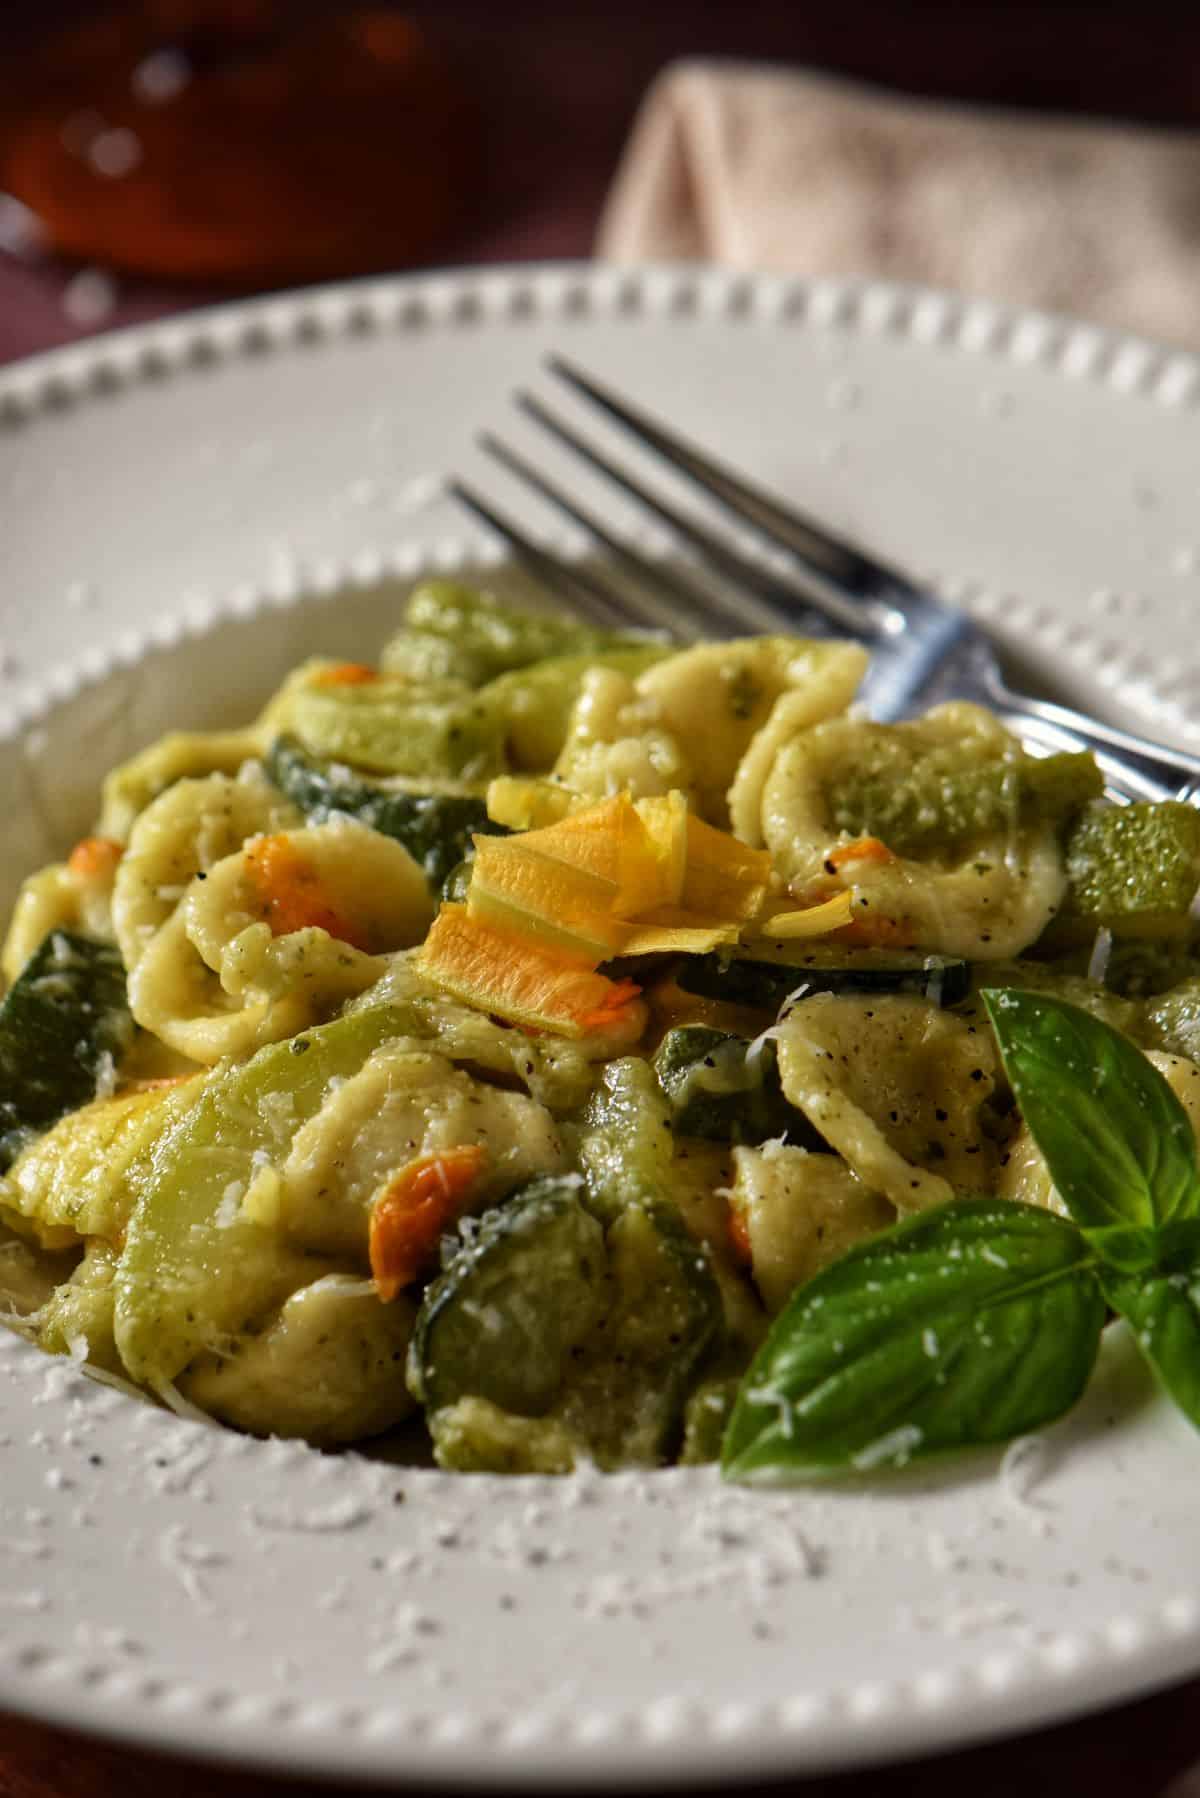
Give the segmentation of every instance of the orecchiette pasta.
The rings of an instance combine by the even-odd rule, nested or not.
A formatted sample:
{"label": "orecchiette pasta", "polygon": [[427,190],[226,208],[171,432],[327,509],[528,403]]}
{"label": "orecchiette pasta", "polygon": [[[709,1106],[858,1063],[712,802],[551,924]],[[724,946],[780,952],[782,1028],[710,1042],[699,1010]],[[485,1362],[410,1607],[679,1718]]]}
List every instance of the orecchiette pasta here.
{"label": "orecchiette pasta", "polygon": [[[345,817],[323,825],[275,832],[268,838],[255,838],[195,874],[141,952],[129,978],[130,1007],[137,1021],[179,1052],[207,1065],[229,1055],[240,1056],[305,1028],[377,981],[386,969],[380,953],[419,942],[433,914],[426,881],[415,861],[400,844]],[[309,914],[321,922],[301,922]]]}
{"label": "orecchiette pasta", "polygon": [[[900,853],[846,865],[871,940],[932,949],[981,961],[1016,955],[1040,934],[1062,903],[1067,873],[1053,822],[1021,821],[1014,807],[1012,822],[998,831],[994,825],[960,842],[939,843],[917,855]],[[917,723],[887,728],[847,718],[833,719],[788,739],[774,757],[761,789],[761,829],[776,866],[793,891],[816,897],[828,872],[827,857],[858,833],[837,827],[829,795],[842,783],[852,783],[875,740],[891,737],[926,751],[954,751],[968,772],[983,765],[1003,770],[1021,753],[997,720],[979,707],[956,704],[939,708]]]}
{"label": "orecchiette pasta", "polygon": [[527,1096],[483,1085],[442,1056],[402,1039],[377,1051],[360,1071],[330,1096],[316,1116],[297,1131],[286,1159],[259,1184],[252,1183],[242,1203],[247,1215],[277,1224],[290,1240],[307,1251],[348,1256],[366,1266],[368,1222],[372,1198],[389,1177],[418,1156],[465,1145],[479,1145],[485,1155],[474,1197],[482,1206],[537,1173],[558,1171],[566,1165],[562,1132],[547,1110]]}
{"label": "orecchiette pasta", "polygon": [[769,1313],[780,1311],[795,1288],[858,1241],[894,1222],[895,1208],[868,1186],[839,1155],[818,1154],[778,1141],[770,1141],[759,1147],[739,1147],[734,1150],[736,1177],[730,1198],[744,1224],[755,1282]]}
{"label": "orecchiette pasta", "polygon": [[985,1128],[984,1108],[994,1088],[998,1062],[991,1036],[951,1013],[935,1009],[922,1000],[900,996],[845,997],[819,994],[794,1004],[775,1032],[783,1090],[870,1191],[884,1195],[902,1213],[949,1201],[957,1190],[987,1190],[995,1172],[999,1152]]}
{"label": "orecchiette pasta", "polygon": [[[39,1344],[186,1413],[334,1448],[394,1428],[420,1405],[434,1456],[447,1467],[528,1472],[710,1460],[736,1436],[750,1362],[798,1286],[899,1217],[909,1246],[993,1212],[911,1218],[977,1196],[1064,1209],[1019,1105],[1039,1121],[1011,1051],[1007,1078],[990,1020],[1048,994],[1144,1047],[1200,1122],[1198,927],[1200,820],[1186,805],[1111,808],[1090,755],[1031,756],[988,711],[957,703],[902,724],[876,724],[852,709],[868,660],[859,644],[774,636],[692,645],[512,612],[454,582],[419,589],[381,667],[315,658],[296,670],[246,730],[164,736],[107,777],[97,834],[20,889],[0,965],[0,1318]],[[863,1258],[826,1278],[825,1296],[857,1292]]]}
{"label": "orecchiette pasta", "polygon": [[52,931],[66,929],[104,940],[112,936],[112,899],[117,860],[109,855],[82,866],[78,857],[74,864],[53,864],[27,878],[20,889],[0,957],[0,974],[8,983],[14,981],[36,949]]}
{"label": "orecchiette pasta", "polygon": [[213,774],[236,775],[244,765],[263,754],[270,737],[260,729],[253,727],[244,730],[198,733],[173,732],[154,743],[115,770],[104,781],[98,834],[126,842],[136,821],[149,804],[180,780],[206,777]]}
{"label": "orecchiette pasta", "polygon": [[250,836],[281,831],[302,824],[300,813],[267,782],[256,762],[235,777],[222,774],[178,780],[147,807],[137,819],[116,876],[113,900],[113,929],[127,969],[133,972],[156,934],[171,918],[193,879],[240,849]]}
{"label": "orecchiette pasta", "polygon": [[762,807],[763,786],[782,747],[801,732],[826,719],[838,716],[852,703],[869,661],[862,647],[847,643],[810,643],[796,649],[789,666],[790,686],[776,699],[765,721],[748,743],[732,775],[727,801],[732,830],[744,841],[756,848],[764,843]]}
{"label": "orecchiette pasta", "polygon": [[382,1307],[368,1282],[334,1271],[301,1286],[254,1334],[239,1338],[222,1351],[202,1354],[178,1383],[186,1399],[221,1420],[250,1433],[303,1438],[321,1447],[332,1447],[380,1434],[403,1420],[416,1407],[400,1375],[416,1308],[406,1297]]}
{"label": "orecchiette pasta", "polygon": [[652,666],[637,678],[638,693],[655,702],[662,725],[687,749],[698,808],[705,817],[724,828],[730,820],[729,790],[745,755],[786,697],[797,694],[792,718],[807,724],[841,711],[853,696],[866,664],[866,653],[851,645],[800,645],[795,638],[767,637],[697,645]]}
{"label": "orecchiette pasta", "polygon": [[554,769],[554,778],[577,792],[599,796],[628,789],[636,798],[664,794],[674,788],[689,791],[693,783],[691,763],[674,732],[664,724],[660,707],[653,696],[640,695],[634,681],[616,669],[598,668],[586,674],[570,722],[567,738]]}

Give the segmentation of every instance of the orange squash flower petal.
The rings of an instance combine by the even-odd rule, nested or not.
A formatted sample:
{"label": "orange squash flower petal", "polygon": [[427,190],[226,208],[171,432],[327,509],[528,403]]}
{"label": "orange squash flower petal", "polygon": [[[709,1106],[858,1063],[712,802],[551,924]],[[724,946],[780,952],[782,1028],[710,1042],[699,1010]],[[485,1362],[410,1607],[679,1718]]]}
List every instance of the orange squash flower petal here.
{"label": "orange squash flower petal", "polygon": [[81,878],[108,877],[113,873],[124,852],[124,846],[116,840],[98,836],[90,836],[82,839],[74,846],[68,858],[67,867],[72,874]]}
{"label": "orange squash flower petal", "polygon": [[435,1255],[439,1238],[463,1211],[477,1185],[486,1161],[486,1152],[481,1145],[461,1145],[415,1158],[385,1184],[372,1203],[369,1225],[369,1256],[372,1275],[381,1301],[390,1302],[427,1269]]}
{"label": "orange squash flower petal", "polygon": [[287,935],[305,928],[320,928],[336,939],[366,952],[370,948],[360,932],[330,904],[318,870],[299,852],[286,834],[258,837],[245,851],[247,872],[273,936]]}

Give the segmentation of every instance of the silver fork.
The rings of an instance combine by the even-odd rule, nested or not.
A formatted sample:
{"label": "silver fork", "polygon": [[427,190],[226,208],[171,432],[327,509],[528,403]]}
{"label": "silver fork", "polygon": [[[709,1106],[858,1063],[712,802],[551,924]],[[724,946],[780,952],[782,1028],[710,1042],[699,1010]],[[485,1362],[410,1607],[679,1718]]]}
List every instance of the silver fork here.
{"label": "silver fork", "polygon": [[619,585],[586,566],[555,557],[473,488],[456,479],[449,489],[462,504],[501,536],[533,574],[596,621],[681,630],[731,635],[756,629],[854,637],[872,651],[861,698],[872,717],[891,722],[955,697],[989,706],[1036,753],[1091,748],[1104,774],[1107,794],[1118,801],[1171,798],[1200,804],[1200,758],[1166,747],[1057,703],[1018,693],[1006,683],[994,650],[975,622],[899,572],[753,485],[560,357],[549,358],[548,369],[693,484],[732,519],[786,552],[787,577],[742,554],[722,535],[650,488],[526,391],[515,396],[522,411],[556,441],[658,518],[713,571],[736,590],[736,598],[712,589],[678,567],[645,558],[525,457],[491,432],[481,434],[479,445],[506,470],[587,531],[612,561],[656,599],[631,602]]}

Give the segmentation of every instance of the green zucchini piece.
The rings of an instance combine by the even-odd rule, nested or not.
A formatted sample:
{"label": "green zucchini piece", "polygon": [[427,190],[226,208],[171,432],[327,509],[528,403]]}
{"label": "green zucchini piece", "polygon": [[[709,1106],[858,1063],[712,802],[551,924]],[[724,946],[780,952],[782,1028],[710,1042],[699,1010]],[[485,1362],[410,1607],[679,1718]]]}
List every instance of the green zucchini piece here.
{"label": "green zucchini piece", "polygon": [[551,770],[565,744],[572,712],[587,670],[596,667],[611,668],[632,678],[673,652],[671,645],[642,641],[592,651],[552,657],[501,676],[479,690],[478,699],[488,707],[502,729],[510,762],[519,771],[535,773]]}
{"label": "green zucchini piece", "polygon": [[[409,1386],[428,1411],[438,1456],[444,1466],[527,1472],[563,1460],[563,1441],[604,1468],[657,1464],[673,1449],[691,1376],[723,1327],[722,1298],[708,1258],[669,1209],[634,1206],[621,1213],[606,1234],[578,1200],[575,1182],[561,1178],[537,1181],[462,1232],[462,1244],[424,1296],[409,1357]],[[520,1419],[536,1420],[523,1453]]]}
{"label": "green zucchini piece", "polygon": [[314,756],[338,760],[368,772],[424,779],[485,780],[505,770],[503,722],[482,696],[458,680],[411,682],[402,676],[384,677],[357,685],[322,684],[320,680],[295,685],[281,702],[276,722]]}
{"label": "green zucchini piece", "polygon": [[1200,976],[1186,981],[1167,992],[1160,994],[1145,1006],[1141,1040],[1149,1047],[1200,1062]]}
{"label": "green zucchini piece", "polygon": [[864,738],[852,768],[826,783],[824,796],[831,827],[850,836],[875,835],[898,855],[923,859],[972,841],[1035,823],[1065,821],[1103,792],[1103,777],[1090,753],[964,763],[960,746],[949,744],[917,752],[903,736],[884,727]]}
{"label": "green zucchini piece", "polygon": [[966,961],[933,955],[912,958],[889,965],[862,963],[840,966],[822,963],[814,957],[802,964],[728,957],[718,953],[683,958],[676,974],[677,984],[686,992],[753,1008],[775,1011],[794,993],[806,997],[819,993],[852,994],[916,993],[945,1008],[959,1004],[970,990],[970,968]]}
{"label": "green zucchini piece", "polygon": [[724,1309],[708,1255],[669,1208],[634,1206],[619,1215],[604,1238],[614,1300],[571,1371],[557,1414],[601,1469],[658,1465],[675,1455],[681,1434],[684,1404],[696,1371],[724,1329]]}
{"label": "green zucchini piece", "polygon": [[312,1275],[312,1261],[289,1247],[279,1230],[249,1216],[239,1202],[254,1181],[271,1179],[271,1162],[285,1157],[296,1131],[322,1107],[333,1081],[355,1075],[379,1045],[405,1032],[407,1017],[399,1008],[385,1005],[352,1014],[261,1050],[246,1063],[209,1075],[201,1097],[159,1147],[129,1224],[117,1276],[116,1340],[131,1377],[151,1385],[172,1380],[198,1355],[245,1333]]}
{"label": "green zucchini piece", "polygon": [[431,632],[404,629],[388,640],[381,658],[381,670],[388,675],[400,674],[413,681],[430,682],[453,680],[472,687],[482,684],[495,672],[485,656],[478,655],[468,644],[459,645],[450,638],[439,636]]}
{"label": "green zucchini piece", "polygon": [[31,1138],[97,1095],[97,1087],[111,1079],[133,1039],[134,1029],[127,1002],[125,970],[117,948],[60,929],[52,931],[29,959],[0,1005],[0,1171],[8,1167]]}
{"label": "green zucchini piece", "polygon": [[1072,829],[1065,845],[1069,885],[1066,903],[1057,926],[1085,935],[1104,925],[1117,936],[1180,939],[1193,928],[1189,910],[1200,883],[1200,811],[1182,803],[1167,801],[1159,803],[1141,802],[1120,806],[1101,803],[1089,805]]}
{"label": "green zucchini piece", "polygon": [[[1103,984],[1107,990],[1131,999],[1143,999],[1166,994],[1183,983],[1200,976],[1200,962],[1193,939],[1189,938],[1122,938],[1113,942],[1104,971]],[[1093,936],[1077,950],[1080,963],[1086,965],[1095,940]]]}
{"label": "green zucchini piece", "polygon": [[740,1388],[741,1378],[739,1374],[705,1379],[691,1394],[685,1407],[683,1444],[679,1459],[681,1465],[702,1465],[719,1461],[724,1434]]}
{"label": "green zucchini piece", "polygon": [[781,1086],[774,1043],[767,1040],[749,1062],[747,1039],[706,1026],[690,1025],[669,1030],[652,1059],[657,1078],[672,1107],[675,1133],[735,1144],[757,1144],[777,1136],[808,1147],[824,1146],[806,1117],[786,1100]]}
{"label": "green zucchini piece", "polygon": [[472,839],[475,834],[507,834],[505,828],[489,820],[484,799],[468,794],[394,789],[362,778],[337,763],[327,763],[310,756],[294,738],[283,735],[272,745],[265,763],[270,780],[314,823],[323,823],[334,813],[346,813],[365,825],[400,842],[421,866],[432,886],[440,888],[454,869],[472,856]]}
{"label": "green zucchini piece", "polygon": [[529,611],[502,605],[489,594],[449,580],[429,580],[415,587],[406,607],[406,627],[383,648],[382,669],[420,679],[451,677],[477,686],[509,671],[555,656],[586,655],[641,641],[634,635],[598,630],[559,614]]}
{"label": "green zucchini piece", "polygon": [[561,1422],[554,1417],[534,1418],[509,1412],[482,1398],[466,1397],[430,1415],[428,1422],[436,1459],[442,1467],[465,1473],[559,1475],[571,1472],[575,1466],[577,1446]]}
{"label": "green zucchini piece", "polygon": [[649,1062],[640,1057],[623,1057],[606,1064],[584,1110],[579,1162],[586,1180],[589,1207],[607,1222],[630,1204],[651,1204],[672,1187],[672,1168],[675,1152],[671,1105]]}
{"label": "green zucchini piece", "polygon": [[121,1240],[159,1142],[200,1095],[204,1077],[197,1077],[162,1089],[127,1093],[91,1103],[67,1114],[23,1151],[0,1186],[0,1196],[43,1231],[71,1231],[81,1238],[99,1238],[113,1244]]}
{"label": "green zucchini piece", "polygon": [[460,1224],[458,1242],[442,1274],[428,1287],[417,1319],[408,1366],[409,1390],[432,1413],[466,1396],[485,1398],[503,1410],[534,1417],[549,1411],[560,1391],[565,1366],[604,1312],[606,1263],[601,1225],[580,1205],[573,1180],[550,1177],[533,1182],[498,1208]]}
{"label": "green zucchini piece", "polygon": [[77,1355],[84,1346],[89,1364],[122,1376],[125,1371],[116,1348],[114,1333],[114,1316],[116,1251],[109,1245],[96,1240],[87,1245],[83,1258],[70,1277],[58,1286],[33,1321],[38,1345],[47,1353],[58,1355]]}

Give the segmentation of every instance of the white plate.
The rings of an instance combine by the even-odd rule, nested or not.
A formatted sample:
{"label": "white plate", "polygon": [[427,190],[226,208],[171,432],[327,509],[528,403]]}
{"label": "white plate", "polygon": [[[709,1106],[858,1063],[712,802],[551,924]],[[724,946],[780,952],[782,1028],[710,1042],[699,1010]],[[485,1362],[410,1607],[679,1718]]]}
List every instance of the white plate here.
{"label": "white plate", "polygon": [[[1085,1405],[1007,1479],[991,1456],[939,1475],[764,1495],[722,1488],[710,1473],[509,1482],[414,1473],[214,1431],[132,1404],[0,1333],[0,1707],[209,1756],[361,1778],[606,1781],[800,1771],[862,1763],[1061,1717],[1200,1669],[1200,1540],[1193,1521],[1200,1443],[1153,1395],[1119,1331]],[[87,823],[102,768],[161,728],[241,717],[303,648],[366,654],[395,615],[395,577],[489,559],[487,548],[436,491],[436,474],[455,465],[520,504],[466,449],[477,427],[507,422],[509,392],[559,346],[818,513],[941,583],[1070,696],[1188,741],[1199,717],[1196,361],[1052,320],[879,287],[566,268],[363,284],[242,306],[113,337],[0,375],[0,493],[5,497],[5,580],[0,602],[0,765],[7,885]]]}

